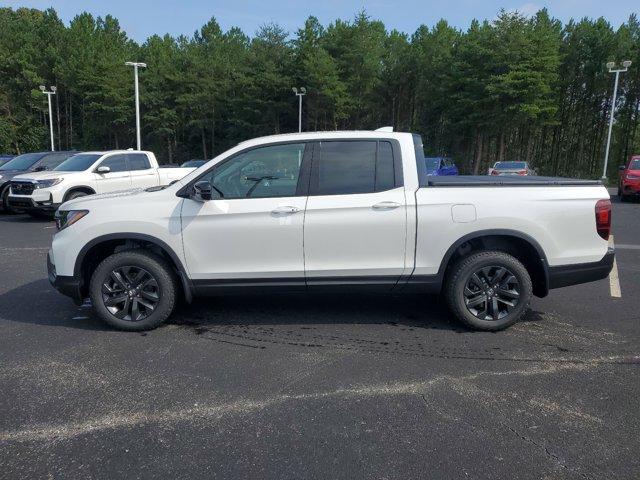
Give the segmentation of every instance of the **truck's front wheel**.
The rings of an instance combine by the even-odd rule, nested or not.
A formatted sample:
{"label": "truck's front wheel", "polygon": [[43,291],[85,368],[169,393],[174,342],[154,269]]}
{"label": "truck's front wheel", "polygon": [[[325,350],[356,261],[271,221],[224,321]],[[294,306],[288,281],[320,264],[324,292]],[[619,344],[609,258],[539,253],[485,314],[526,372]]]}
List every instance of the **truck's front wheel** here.
{"label": "truck's front wheel", "polygon": [[138,250],[131,250],[113,254],[102,261],[93,273],[90,283],[90,298],[97,313],[104,321],[117,328],[130,331],[148,330],[156,327],[166,320],[173,311],[176,301],[176,283],[170,267],[164,259],[150,252]]}
{"label": "truck's front wheel", "polygon": [[461,259],[451,269],[446,279],[445,296],[452,311],[460,321],[474,329],[492,331],[504,329],[518,321],[526,312],[529,306],[532,294],[532,284],[530,276],[523,264],[516,258],[506,253],[497,251],[482,251]]}

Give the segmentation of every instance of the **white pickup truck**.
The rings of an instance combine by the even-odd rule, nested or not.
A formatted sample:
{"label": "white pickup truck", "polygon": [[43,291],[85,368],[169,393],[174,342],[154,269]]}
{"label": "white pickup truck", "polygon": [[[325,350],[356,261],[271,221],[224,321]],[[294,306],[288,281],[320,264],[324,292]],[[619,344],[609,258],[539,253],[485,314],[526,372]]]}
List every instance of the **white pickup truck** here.
{"label": "white pickup truck", "polygon": [[154,154],[147,151],[115,150],[103,152],[84,152],[72,156],[50,171],[33,172],[16,176],[12,180],[7,204],[14,209],[23,210],[33,214],[44,213],[52,214],[63,202],[87,195],[104,193],[163,185],[167,185],[182,178],[195,168],[160,168]]}
{"label": "white pickup truck", "polygon": [[284,291],[318,291],[355,289],[396,293],[408,292],[443,293],[455,317],[474,329],[498,330],[513,324],[525,314],[532,295],[545,296],[549,289],[606,278],[613,266],[614,252],[607,241],[611,226],[611,203],[606,189],[597,181],[536,177],[427,177],[421,137],[412,133],[376,132],[322,132],[271,136],[247,141],[218,156],[173,185],[139,191],[75,199],[62,205],[56,214],[58,229],[47,257],[49,278],[53,286],[79,303],[89,296],[98,315],[111,325],[128,331],[158,327],[172,312],[179,296],[190,302],[194,295]]}

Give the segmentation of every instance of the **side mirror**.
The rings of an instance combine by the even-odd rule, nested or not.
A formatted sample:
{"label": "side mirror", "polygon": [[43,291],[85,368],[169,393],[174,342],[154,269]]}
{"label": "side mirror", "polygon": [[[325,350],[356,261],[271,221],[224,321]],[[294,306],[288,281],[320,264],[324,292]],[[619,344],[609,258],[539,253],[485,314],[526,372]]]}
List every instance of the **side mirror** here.
{"label": "side mirror", "polygon": [[48,170],[48,167],[46,166],[40,166],[36,167],[34,171],[36,171],[36,172]]}
{"label": "side mirror", "polygon": [[621,165],[620,167],[619,165],[619,170],[622,171],[626,169],[626,166],[625,165]]}
{"label": "side mirror", "polygon": [[194,194],[193,198],[197,201],[201,201],[202,202],[207,201],[212,199],[212,188],[209,181],[199,181],[194,184]]}
{"label": "side mirror", "polygon": [[100,174],[105,174],[110,172],[111,171],[110,167],[106,166],[99,166],[98,168],[97,166],[96,172]]}

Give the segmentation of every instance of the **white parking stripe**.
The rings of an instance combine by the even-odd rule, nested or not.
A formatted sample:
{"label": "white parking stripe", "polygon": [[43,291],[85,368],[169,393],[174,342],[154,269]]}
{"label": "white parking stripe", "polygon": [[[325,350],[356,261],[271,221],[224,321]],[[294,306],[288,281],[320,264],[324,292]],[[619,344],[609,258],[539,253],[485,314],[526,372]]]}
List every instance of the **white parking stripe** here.
{"label": "white parking stripe", "polygon": [[625,250],[625,249],[630,250],[640,250],[640,245],[624,244],[616,244],[615,247],[616,249]]}
{"label": "white parking stripe", "polygon": [[[610,293],[611,297],[618,298],[622,297],[620,285],[617,264],[615,257],[612,269],[609,276],[610,284]],[[609,244],[614,248],[614,238],[612,234],[609,239]]]}

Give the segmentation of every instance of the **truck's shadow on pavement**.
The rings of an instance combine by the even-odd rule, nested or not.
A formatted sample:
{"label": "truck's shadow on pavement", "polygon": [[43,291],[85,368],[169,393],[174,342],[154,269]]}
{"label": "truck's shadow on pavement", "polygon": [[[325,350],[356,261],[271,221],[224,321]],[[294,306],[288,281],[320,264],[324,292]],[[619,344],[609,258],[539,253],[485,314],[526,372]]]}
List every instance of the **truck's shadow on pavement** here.
{"label": "truck's shadow on pavement", "polygon": [[[415,328],[461,332],[470,332],[454,320],[442,301],[438,297],[414,295],[316,294],[286,294],[265,296],[228,296],[209,298],[198,298],[190,305],[180,303],[166,324],[190,328],[204,328],[221,326],[282,325],[377,325],[400,325]],[[0,318],[16,322],[90,330],[112,330],[109,326],[103,323],[88,304],[78,307],[51,287],[47,280],[43,279],[26,284],[0,295]],[[526,316],[525,321],[536,321],[540,317],[533,312]]]}

